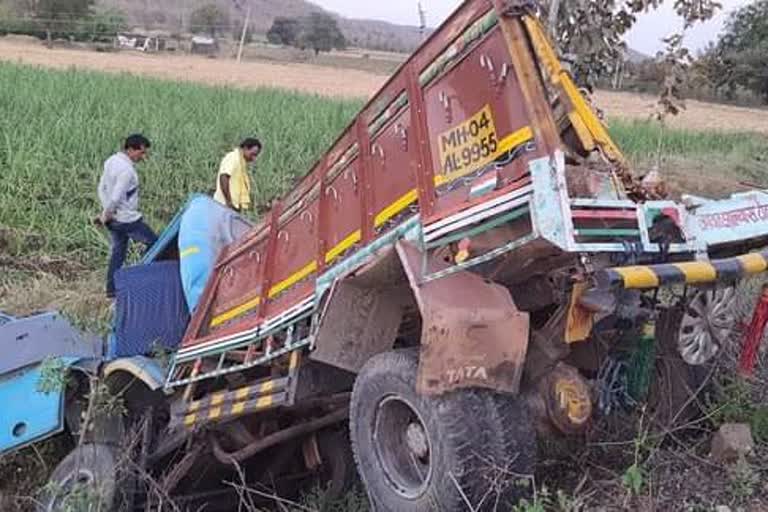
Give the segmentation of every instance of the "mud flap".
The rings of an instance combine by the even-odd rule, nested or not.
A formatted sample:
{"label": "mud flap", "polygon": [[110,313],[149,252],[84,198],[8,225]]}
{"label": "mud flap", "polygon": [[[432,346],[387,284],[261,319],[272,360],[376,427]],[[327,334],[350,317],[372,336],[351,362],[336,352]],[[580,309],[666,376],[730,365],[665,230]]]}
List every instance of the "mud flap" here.
{"label": "mud flap", "polygon": [[528,345],[529,333],[529,314],[518,311],[508,290],[473,273],[462,271],[428,282],[423,282],[423,272],[432,273],[448,268],[448,264],[438,260],[431,260],[424,264],[425,255],[408,242],[400,241],[397,245],[397,250],[421,312],[423,325],[417,392],[427,395],[436,395],[462,388],[481,387],[514,394],[518,392]]}

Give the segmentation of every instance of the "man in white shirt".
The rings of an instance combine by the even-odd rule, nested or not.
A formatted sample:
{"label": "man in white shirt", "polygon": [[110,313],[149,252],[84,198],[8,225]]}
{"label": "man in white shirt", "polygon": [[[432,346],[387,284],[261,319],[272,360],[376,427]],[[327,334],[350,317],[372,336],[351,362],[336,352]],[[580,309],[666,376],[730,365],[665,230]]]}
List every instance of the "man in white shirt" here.
{"label": "man in white shirt", "polygon": [[103,209],[99,219],[100,223],[109,230],[112,242],[110,259],[107,274],[106,295],[112,299],[115,293],[114,274],[124,264],[130,239],[150,247],[156,242],[157,236],[143,220],[139,208],[139,179],[134,165],[144,159],[151,144],[144,136],[137,134],[127,137],[123,149],[106,160],[98,188],[98,195]]}

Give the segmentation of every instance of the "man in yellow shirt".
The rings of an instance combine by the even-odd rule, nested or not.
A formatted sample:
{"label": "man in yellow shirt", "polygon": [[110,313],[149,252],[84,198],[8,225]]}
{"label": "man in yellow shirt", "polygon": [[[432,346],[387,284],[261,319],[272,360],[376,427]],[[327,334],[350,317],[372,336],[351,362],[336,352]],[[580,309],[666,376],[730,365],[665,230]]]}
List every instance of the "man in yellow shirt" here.
{"label": "man in yellow shirt", "polygon": [[214,196],[215,200],[238,212],[242,212],[251,208],[251,184],[248,172],[248,164],[254,161],[260,153],[262,148],[261,142],[255,138],[246,138],[239,146],[225,156],[220,165],[217,178],[217,188]]}

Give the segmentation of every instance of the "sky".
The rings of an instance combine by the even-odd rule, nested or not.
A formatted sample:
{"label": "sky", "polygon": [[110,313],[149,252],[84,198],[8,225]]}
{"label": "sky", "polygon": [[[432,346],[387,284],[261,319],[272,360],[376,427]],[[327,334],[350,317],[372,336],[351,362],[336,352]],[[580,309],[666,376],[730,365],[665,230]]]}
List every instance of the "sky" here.
{"label": "sky", "polygon": [[[316,4],[347,17],[375,19],[401,24],[418,25],[419,20],[416,0],[380,0],[372,2],[368,0],[311,0]],[[663,48],[662,38],[679,30],[682,24],[674,13],[672,0],[667,0],[658,10],[640,15],[637,23],[627,37],[627,42],[631,48],[651,56]],[[689,30],[686,36],[686,44],[691,50],[696,51],[704,47],[708,42],[716,39],[730,11],[749,2],[749,0],[720,0],[723,8],[714,19]],[[427,25],[434,27],[443,22],[457,6],[461,4],[461,0],[421,0],[427,15]]]}

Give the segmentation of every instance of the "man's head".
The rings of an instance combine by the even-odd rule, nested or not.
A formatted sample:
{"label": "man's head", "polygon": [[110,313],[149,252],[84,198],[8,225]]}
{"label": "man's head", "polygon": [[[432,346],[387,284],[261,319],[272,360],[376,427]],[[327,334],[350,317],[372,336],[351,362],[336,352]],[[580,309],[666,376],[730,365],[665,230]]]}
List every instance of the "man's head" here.
{"label": "man's head", "polygon": [[150,142],[147,138],[140,134],[133,134],[126,138],[124,145],[124,151],[129,158],[134,162],[140,162],[145,158],[147,151],[151,146]]}
{"label": "man's head", "polygon": [[251,162],[255,160],[258,156],[261,151],[262,147],[262,143],[258,139],[254,138],[245,138],[240,145],[242,152],[244,157],[247,162]]}

